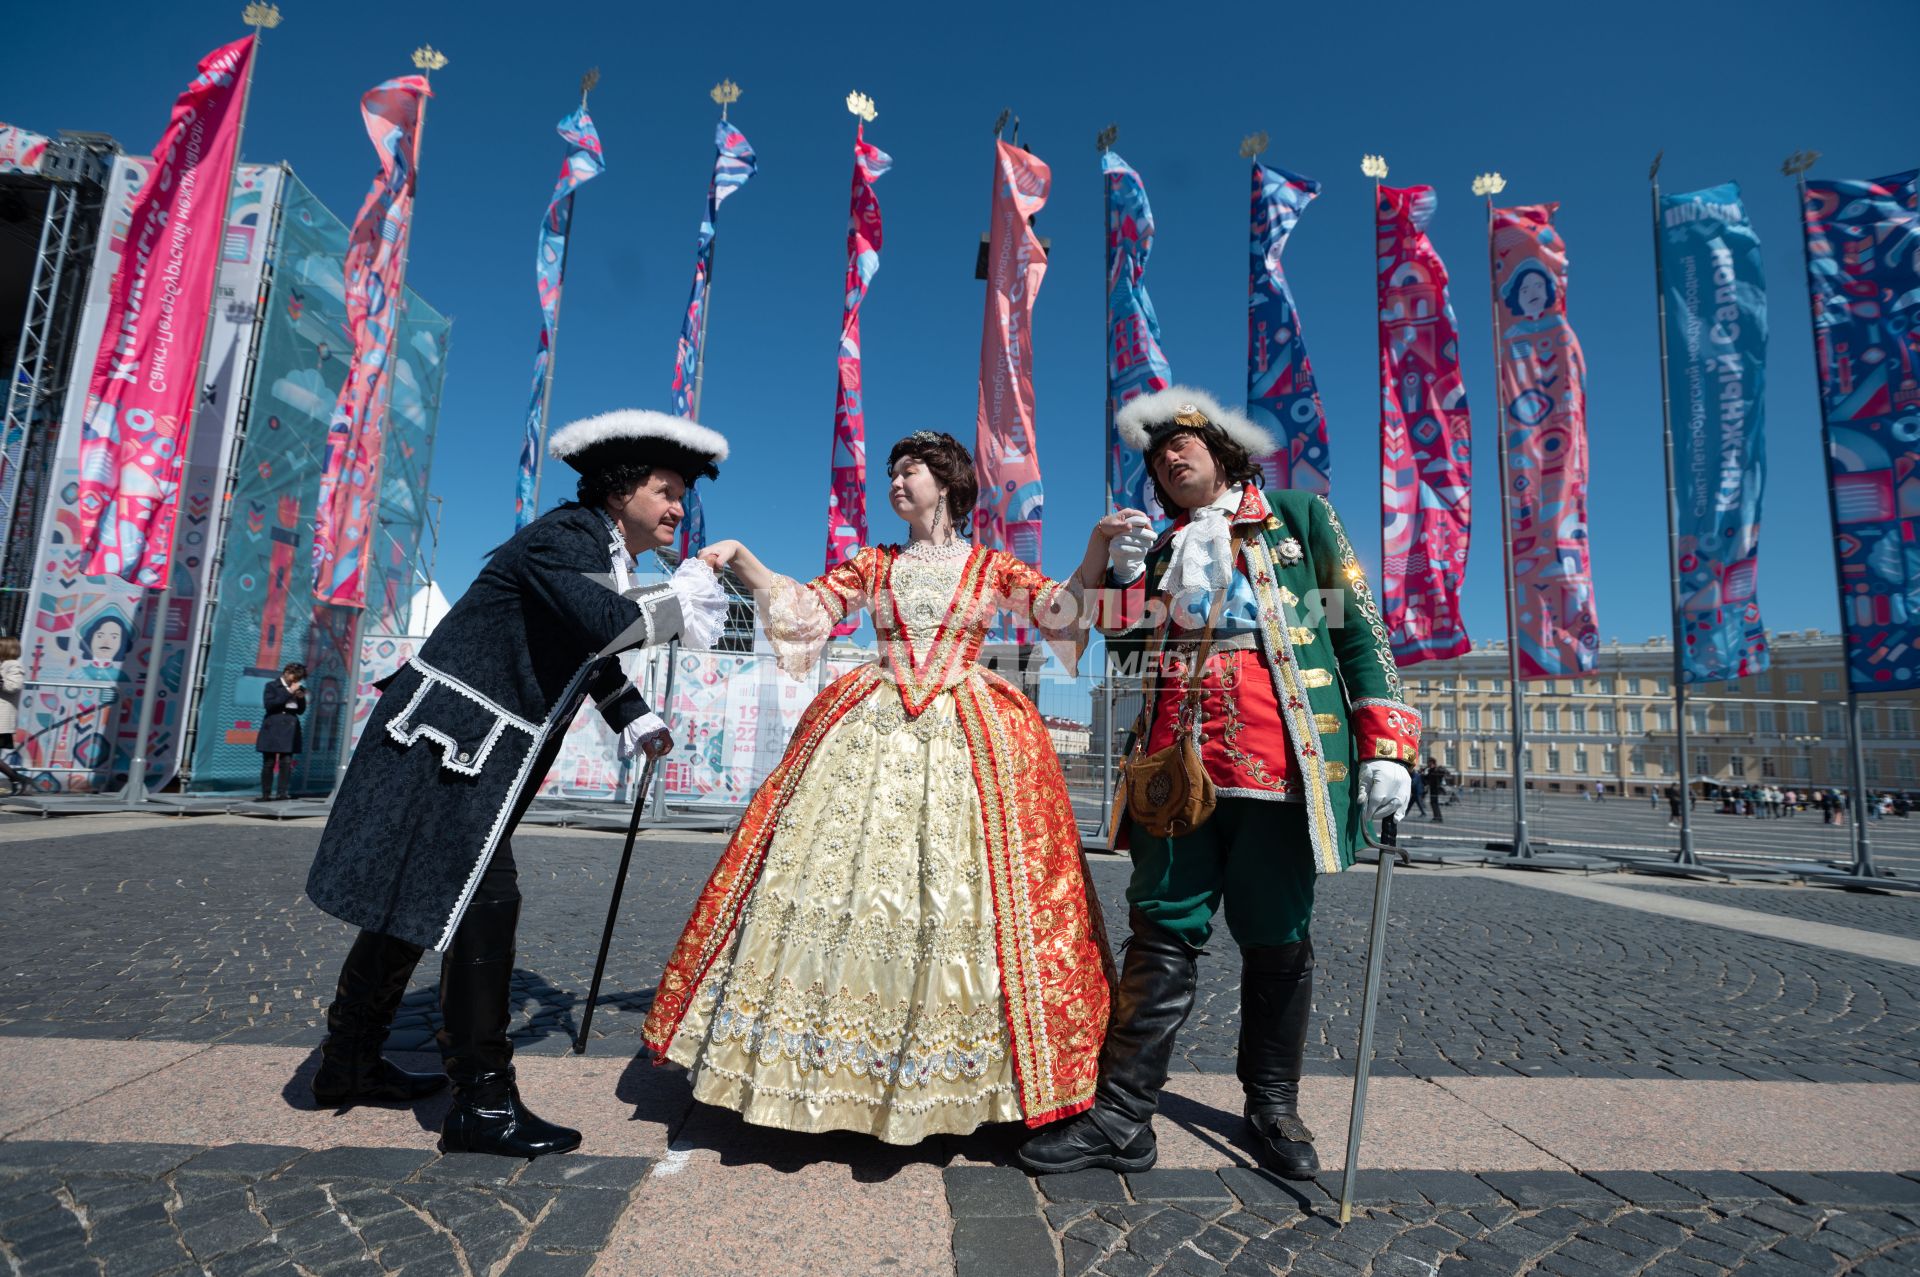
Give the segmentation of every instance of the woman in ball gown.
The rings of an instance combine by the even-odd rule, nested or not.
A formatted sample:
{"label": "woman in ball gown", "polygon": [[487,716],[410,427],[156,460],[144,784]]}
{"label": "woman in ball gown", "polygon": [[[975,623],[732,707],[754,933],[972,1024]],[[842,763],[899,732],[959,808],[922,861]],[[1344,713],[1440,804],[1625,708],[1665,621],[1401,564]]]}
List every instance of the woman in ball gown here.
{"label": "woman in ball gown", "polygon": [[971,545],[961,533],[977,495],[973,458],[952,436],[920,431],[896,444],[889,457],[890,505],[909,524],[908,544],[868,547],[808,584],[775,575],[738,542],[718,542],[702,555],[755,590],[778,661],[790,675],[806,673],[838,623],[867,608],[879,635],[879,656],[826,686],[804,713],[780,763],[753,799],[700,897],[668,964],[643,1032],[651,1052],[689,1068],[695,1097],[758,1124],[798,1131],[853,1130],[899,1145],[996,1122],[1048,1123],[1090,1106],[1108,1017],[1111,962],[1059,764],[1038,711],[1014,686],[975,663],[998,608],[1034,624],[1073,667],[1085,638],[1081,599],[1104,581],[1109,541],[1140,516],[1123,510],[1097,524],[1075,577],[1058,583],[1006,552]]}

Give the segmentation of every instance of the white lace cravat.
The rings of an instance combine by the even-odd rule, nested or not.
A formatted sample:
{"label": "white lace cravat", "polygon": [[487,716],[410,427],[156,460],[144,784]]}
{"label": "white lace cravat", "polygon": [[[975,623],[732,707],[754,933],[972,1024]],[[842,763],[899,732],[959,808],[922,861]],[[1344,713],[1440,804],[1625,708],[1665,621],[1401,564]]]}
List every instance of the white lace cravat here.
{"label": "white lace cravat", "polygon": [[[1175,615],[1184,612],[1183,601],[1196,594],[1207,598],[1232,583],[1233,561],[1228,507],[1217,502],[1193,511],[1187,525],[1176,533],[1172,543],[1170,564],[1157,588],[1172,600]],[[1236,509],[1238,504],[1238,492],[1230,491]]]}

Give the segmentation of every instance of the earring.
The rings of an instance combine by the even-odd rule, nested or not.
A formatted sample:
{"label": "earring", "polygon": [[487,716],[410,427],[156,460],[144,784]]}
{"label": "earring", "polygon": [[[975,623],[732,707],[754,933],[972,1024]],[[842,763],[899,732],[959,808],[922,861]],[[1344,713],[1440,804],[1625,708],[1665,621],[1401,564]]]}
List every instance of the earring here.
{"label": "earring", "polygon": [[936,536],[940,534],[943,524],[948,524],[946,498],[942,495],[936,513],[936,517],[933,530]]}

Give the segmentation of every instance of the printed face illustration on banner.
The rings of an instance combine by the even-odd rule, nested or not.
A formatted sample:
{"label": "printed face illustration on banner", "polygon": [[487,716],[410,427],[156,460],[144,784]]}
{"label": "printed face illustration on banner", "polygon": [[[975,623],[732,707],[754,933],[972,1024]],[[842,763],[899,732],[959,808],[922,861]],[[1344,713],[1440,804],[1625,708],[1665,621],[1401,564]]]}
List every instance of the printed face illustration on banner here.
{"label": "printed face illustration on banner", "polygon": [[1033,309],[1047,266],[1046,255],[1029,221],[1045,207],[1050,189],[1049,166],[1030,153],[999,140],[996,152],[975,448],[980,500],[975,513],[976,540],[982,545],[1004,549],[1037,567],[1041,552],[1043,489],[1035,436]]}
{"label": "printed face illustration on banner", "polygon": [[1920,170],[1875,179],[1807,182],[1803,212],[1834,513],[1842,622],[1846,640],[1849,686],[1856,692],[1908,690],[1920,683]]}
{"label": "printed face illustration on banner", "polygon": [[1666,303],[1669,394],[1672,412],[1684,669],[1688,683],[1726,680],[1766,671],[1771,663],[1757,596],[1758,547],[1766,461],[1762,417],[1768,311],[1759,242],[1733,182],[1699,191],[1661,197],[1661,281]]}
{"label": "printed face illustration on banner", "polygon": [[536,253],[536,283],[542,321],[536,354],[534,378],[516,481],[515,527],[524,527],[536,517],[535,501],[541,449],[544,443],[547,388],[559,316],[574,195],[578,188],[605,170],[600,138],[584,103],[560,121],[556,129],[569,148],[541,224]]}
{"label": "printed face illustration on banner", "polygon": [[[696,395],[705,354],[706,322],[718,213],[722,202],[745,185],[757,170],[755,153],[742,132],[723,119],[716,127],[716,153],[705,215],[697,238],[694,283],[678,342],[672,388],[674,414],[696,420],[699,409]],[[697,483],[688,485],[683,501],[684,513],[677,549],[681,556],[697,555],[706,543],[704,513]]]}
{"label": "printed face illustration on banner", "polygon": [[1471,432],[1466,394],[1460,371],[1456,326],[1447,291],[1448,274],[1425,232],[1437,205],[1432,187],[1381,188],[1377,210],[1379,333],[1382,408],[1383,608],[1396,660],[1402,665],[1461,655],[1470,648],[1459,605],[1470,534]]}
{"label": "printed face illustration on banner", "polygon": [[1298,313],[1281,266],[1281,255],[1295,224],[1320,189],[1318,181],[1256,162],[1252,165],[1252,201],[1249,294],[1247,414],[1281,443],[1276,454],[1258,459],[1269,488],[1292,488],[1327,495],[1330,490],[1330,463],[1326,421],[1301,333]]}
{"label": "printed face illustration on banner", "polygon": [[1154,220],[1142,179],[1114,150],[1101,154],[1106,194],[1106,240],[1109,398],[1107,408],[1108,480],[1113,508],[1129,507],[1150,512],[1159,528],[1168,524],[1154,498],[1143,455],[1121,444],[1112,421],[1118,408],[1135,397],[1167,388],[1172,382],[1169,362],[1161,346],[1159,324],[1143,280],[1154,237]]}
{"label": "printed face illustration on banner", "polygon": [[[825,566],[829,569],[849,559],[867,541],[864,411],[861,396],[860,308],[878,266],[882,240],[881,214],[873,184],[889,170],[892,158],[864,140],[864,125],[857,128],[847,244],[848,258],[844,296],[843,326],[839,347]],[[858,622],[844,620],[833,632],[840,637],[854,632]]]}
{"label": "printed face illustration on banner", "polygon": [[313,540],[313,586],[316,600],[336,606],[363,607],[367,600],[368,559],[379,509],[381,467],[398,299],[402,291],[419,154],[420,117],[431,91],[424,76],[405,76],[384,83],[362,97],[363,118],[382,165],[353,227],[345,270],[348,329],[354,341],[353,360],[329,425],[327,456]]}
{"label": "printed face illustration on banner", "polygon": [[1552,222],[1557,203],[1492,211],[1493,294],[1501,401],[1508,453],[1508,503],[1521,678],[1576,677],[1593,669],[1599,638],[1590,567],[1587,519],[1586,371],[1582,351],[1566,315],[1567,253]]}

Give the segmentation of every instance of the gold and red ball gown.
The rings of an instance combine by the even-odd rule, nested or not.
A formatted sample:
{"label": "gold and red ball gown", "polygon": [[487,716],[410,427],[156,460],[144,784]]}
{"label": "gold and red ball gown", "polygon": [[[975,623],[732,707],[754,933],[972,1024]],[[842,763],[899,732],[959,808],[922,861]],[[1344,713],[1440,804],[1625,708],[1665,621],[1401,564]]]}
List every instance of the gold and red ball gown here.
{"label": "gold and red ball gown", "polygon": [[643,1032],[650,1051],[689,1068],[695,1096],[761,1125],[800,1131],[851,1130],[902,1145],[1003,1120],[1038,1125],[1090,1108],[1109,1011],[1108,954],[1061,770],[1037,710],[1015,687],[975,662],[999,606],[1045,626],[1073,603],[1068,589],[1005,552],[975,547],[961,559],[922,560],[893,547],[872,547],[808,584],[778,579],[765,622],[781,666],[798,677],[816,661],[834,624],[866,606],[881,638],[878,659],[835,680],[807,708],[778,766],[754,797],[702,893],[668,964]]}

